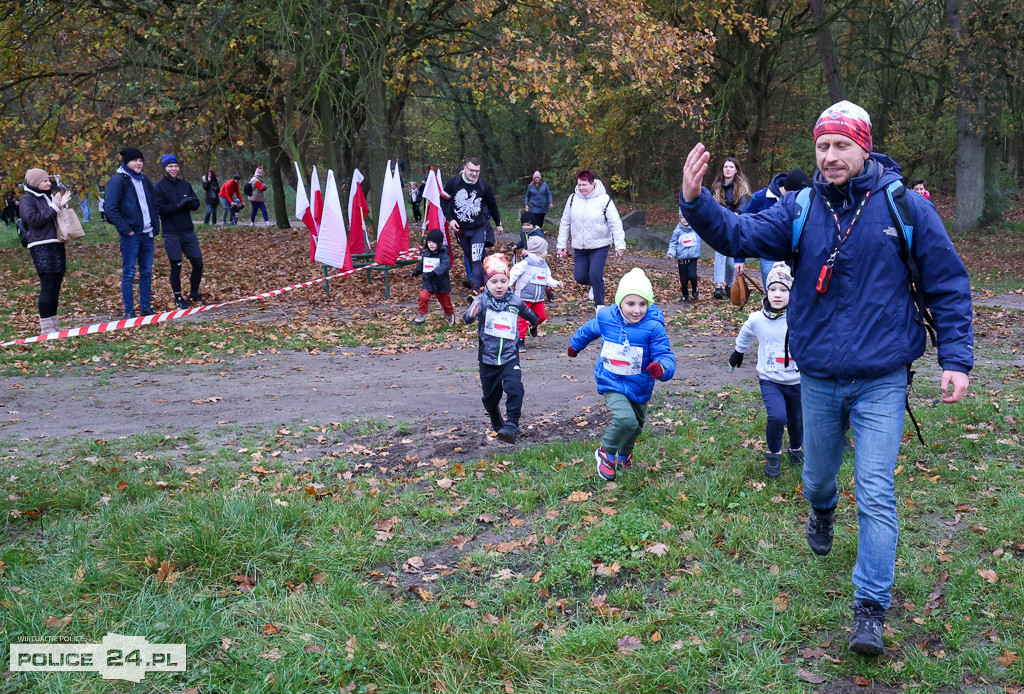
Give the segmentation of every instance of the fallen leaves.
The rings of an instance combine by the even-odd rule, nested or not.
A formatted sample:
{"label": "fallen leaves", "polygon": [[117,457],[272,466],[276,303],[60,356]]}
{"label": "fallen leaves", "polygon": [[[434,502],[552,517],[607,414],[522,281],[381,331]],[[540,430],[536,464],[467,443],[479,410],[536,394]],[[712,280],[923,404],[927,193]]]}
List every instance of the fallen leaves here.
{"label": "fallen leaves", "polygon": [[796,676],[803,681],[814,684],[820,684],[826,682],[826,677],[803,668],[798,668],[796,671]]}
{"label": "fallen leaves", "polygon": [[592,495],[590,492],[580,490],[572,492],[566,500],[569,503],[581,503],[589,500]]}
{"label": "fallen leaves", "polygon": [[643,646],[641,638],[637,636],[628,635],[619,638],[617,641],[617,651],[620,653],[628,653],[642,648]]}
{"label": "fallen leaves", "polygon": [[999,580],[997,572],[995,570],[980,568],[980,566],[977,570],[978,575],[984,579],[990,584],[996,584]]}

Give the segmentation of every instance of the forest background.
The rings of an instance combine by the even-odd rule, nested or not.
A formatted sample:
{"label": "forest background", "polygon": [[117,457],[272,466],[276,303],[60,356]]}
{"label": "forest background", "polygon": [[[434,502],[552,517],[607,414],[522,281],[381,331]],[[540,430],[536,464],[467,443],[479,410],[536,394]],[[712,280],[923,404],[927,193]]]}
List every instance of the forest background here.
{"label": "forest background", "polygon": [[683,157],[699,137],[717,157],[736,155],[756,188],[778,171],[813,167],[812,124],[825,105],[846,97],[871,113],[875,150],[891,155],[909,176],[924,176],[930,188],[957,195],[956,231],[1000,220],[1024,177],[1024,0],[860,0],[779,2],[770,0],[472,0],[268,0],[256,4],[221,0],[72,0],[62,3],[21,0],[0,22],[0,184],[6,192],[20,182],[26,167],[41,166],[83,192],[92,192],[118,165],[118,149],[139,146],[153,166],[162,152],[176,152],[194,183],[208,167],[218,170],[222,181],[238,170],[247,178],[258,164],[269,172],[276,222],[288,225],[285,186],[295,184],[294,162],[331,167],[343,182],[356,166],[370,179],[366,189],[374,198],[386,160],[402,160],[408,180],[435,164],[449,174],[467,154],[482,157],[485,178],[504,194],[520,196],[534,169],[543,171],[557,194],[569,193],[576,168],[593,168],[618,197],[634,202],[675,198]]}

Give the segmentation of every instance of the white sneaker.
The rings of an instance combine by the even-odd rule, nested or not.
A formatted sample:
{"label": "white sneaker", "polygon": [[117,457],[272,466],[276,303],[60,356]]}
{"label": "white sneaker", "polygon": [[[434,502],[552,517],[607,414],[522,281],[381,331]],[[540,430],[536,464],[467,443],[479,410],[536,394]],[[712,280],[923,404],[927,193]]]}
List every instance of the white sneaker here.
{"label": "white sneaker", "polygon": [[594,299],[594,292],[593,287],[590,287],[588,295],[589,299],[592,300]]}
{"label": "white sneaker", "polygon": [[604,309],[604,305],[595,305],[595,314],[599,313],[599,312],[603,307]]}

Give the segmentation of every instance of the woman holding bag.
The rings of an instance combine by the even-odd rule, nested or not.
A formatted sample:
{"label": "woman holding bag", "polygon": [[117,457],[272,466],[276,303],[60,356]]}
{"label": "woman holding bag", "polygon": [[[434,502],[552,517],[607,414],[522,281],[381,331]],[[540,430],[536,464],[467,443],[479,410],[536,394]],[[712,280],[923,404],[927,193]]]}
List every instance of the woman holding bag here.
{"label": "woman holding bag", "polygon": [[25,193],[19,201],[19,211],[26,230],[27,246],[34,263],[40,282],[38,305],[41,332],[45,333],[59,330],[57,312],[60,289],[66,269],[65,244],[58,239],[57,216],[61,208],[66,208],[71,196],[69,190],[51,195],[52,183],[46,171],[34,167],[25,173]]}

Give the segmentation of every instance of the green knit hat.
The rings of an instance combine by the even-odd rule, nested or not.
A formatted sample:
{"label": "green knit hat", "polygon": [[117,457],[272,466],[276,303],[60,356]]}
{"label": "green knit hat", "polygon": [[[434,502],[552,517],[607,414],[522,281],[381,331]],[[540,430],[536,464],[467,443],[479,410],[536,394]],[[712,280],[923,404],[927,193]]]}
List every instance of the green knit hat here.
{"label": "green knit hat", "polygon": [[648,304],[654,304],[654,294],[652,284],[642,269],[638,268],[634,268],[623,276],[619,283],[615,296],[615,303],[620,305],[625,296],[633,294],[639,296],[647,300]]}

